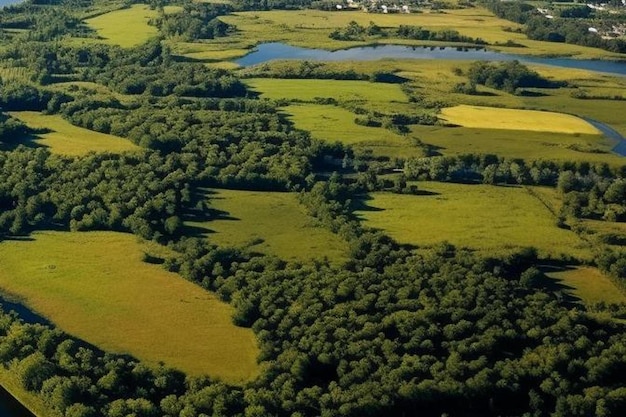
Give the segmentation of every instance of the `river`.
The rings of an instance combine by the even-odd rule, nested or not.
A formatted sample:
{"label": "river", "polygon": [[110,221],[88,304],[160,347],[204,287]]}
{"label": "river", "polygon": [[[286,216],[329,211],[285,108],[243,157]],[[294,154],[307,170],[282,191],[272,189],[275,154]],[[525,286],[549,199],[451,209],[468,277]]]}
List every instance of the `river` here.
{"label": "river", "polygon": [[601,60],[581,60],[569,58],[551,58],[516,55],[493,51],[481,48],[433,47],[421,47],[397,45],[381,45],[361,47],[332,51],[297,47],[281,43],[265,43],[257,46],[250,53],[234,62],[244,67],[280,59],[319,60],[325,61],[374,60],[389,58],[412,59],[482,60],[491,61],[508,61],[517,60],[523,63],[582,69],[603,72],[626,77],[626,62],[621,62]]}

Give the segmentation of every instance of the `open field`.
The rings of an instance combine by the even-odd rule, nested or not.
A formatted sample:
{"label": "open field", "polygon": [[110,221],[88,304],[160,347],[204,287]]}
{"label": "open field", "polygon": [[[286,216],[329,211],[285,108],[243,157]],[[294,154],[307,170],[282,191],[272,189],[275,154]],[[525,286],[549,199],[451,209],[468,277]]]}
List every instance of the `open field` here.
{"label": "open field", "polygon": [[186,221],[186,225],[197,229],[212,242],[221,245],[248,246],[253,250],[287,259],[304,260],[328,258],[337,262],[345,259],[347,247],[341,239],[324,228],[315,226],[315,220],[306,214],[303,207],[298,203],[296,194],[292,193],[246,191],[225,190],[208,190],[211,208],[218,211],[219,215],[216,219],[202,222],[196,221]]}
{"label": "open field", "polygon": [[382,14],[365,13],[361,11],[347,12],[328,12],[313,10],[250,12],[240,12],[220,18],[226,23],[237,26],[239,32],[231,36],[232,40],[238,40],[246,44],[252,39],[259,43],[266,42],[284,42],[298,46],[332,49],[341,49],[373,42],[407,44],[432,44],[424,41],[409,41],[404,39],[384,38],[374,38],[363,41],[338,41],[330,39],[328,35],[333,29],[345,27],[352,20],[363,26],[368,27],[370,21],[381,27],[390,28],[402,25],[413,25],[432,30],[455,29],[463,35],[483,39],[490,43],[513,41],[525,47],[493,47],[510,53],[540,55],[571,55],[583,58],[596,58],[617,56],[608,52],[597,49],[560,43],[551,43],[528,40],[524,34],[504,31],[504,27],[515,29],[520,25],[496,17],[484,8],[477,7],[469,9],[458,9],[446,10],[442,13]]}
{"label": "open field", "polygon": [[28,391],[24,388],[20,379],[19,374],[15,368],[16,364],[15,363],[10,365],[7,369],[0,367],[0,386],[8,392],[27,409],[37,417],[50,417],[49,408],[41,397],[33,393]]}
{"label": "open field", "polygon": [[255,91],[261,93],[261,98],[311,101],[317,98],[332,98],[339,101],[396,102],[407,103],[408,99],[398,84],[376,83],[367,81],[302,79],[283,79],[258,78],[254,79],[246,79],[245,83]]}
{"label": "open field", "polygon": [[529,110],[509,109],[478,106],[458,105],[458,106],[441,109],[440,117],[449,123],[471,128],[480,128],[550,132],[574,134],[600,135],[599,131],[589,123],[577,117],[560,113]]}
{"label": "open field", "polygon": [[116,152],[133,151],[141,149],[130,141],[120,137],[93,131],[79,127],[73,125],[64,119],[59,115],[47,115],[37,112],[10,112],[11,115],[25,123],[29,128],[46,130],[48,132],[35,135],[33,142],[42,146],[49,147],[52,152],[65,155],[82,155],[92,152]]}
{"label": "open field", "polygon": [[581,299],[584,303],[589,305],[601,302],[610,303],[622,303],[626,302],[626,295],[607,277],[601,273],[598,269],[590,267],[577,267],[563,271],[551,272],[547,274],[550,278],[556,279],[558,283],[570,288],[567,292],[572,295]]}
{"label": "open field", "polygon": [[419,189],[432,195],[402,195],[387,193],[373,193],[370,200],[365,201],[365,207],[358,213],[367,226],[382,229],[399,242],[421,246],[426,246],[446,241],[458,246],[472,248],[493,254],[515,247],[535,246],[542,255],[558,256],[564,254],[586,259],[590,257],[590,250],[575,233],[556,227],[554,216],[542,203],[521,187],[499,187],[484,185],[466,185],[430,182],[418,182]]}
{"label": "open field", "polygon": [[362,149],[370,151],[376,156],[399,157],[423,157],[423,149],[411,144],[410,139],[381,127],[372,127],[357,125],[354,121],[357,115],[345,109],[330,105],[304,104],[294,104],[283,108],[296,128],[311,132],[312,137],[322,140],[333,142],[338,141]]}
{"label": "open field", "polygon": [[119,45],[123,47],[133,47],[141,44],[157,34],[157,28],[148,24],[149,20],[158,16],[157,10],[150,10],[148,6],[143,4],[135,4],[129,8],[114,11],[100,15],[96,17],[85,20],[85,23],[91,28],[95,30],[105,43]]}
{"label": "open field", "polygon": [[49,319],[63,330],[107,351],[130,354],[151,364],[163,363],[193,375],[207,374],[231,382],[240,382],[257,375],[256,358],[258,351],[252,330],[233,326],[231,319],[233,309],[210,293],[159,266],[142,262],[143,252],[153,250],[138,242],[136,237],[128,234],[109,232],[72,233],[67,232],[40,232],[33,234],[33,240],[14,240],[0,242],[0,288],[8,294],[20,299],[29,307]]}

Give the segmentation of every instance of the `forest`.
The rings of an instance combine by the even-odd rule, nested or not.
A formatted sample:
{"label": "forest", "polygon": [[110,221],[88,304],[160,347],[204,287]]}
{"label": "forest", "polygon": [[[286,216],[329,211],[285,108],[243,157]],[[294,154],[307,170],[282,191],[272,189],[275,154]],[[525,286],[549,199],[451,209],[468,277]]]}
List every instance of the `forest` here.
{"label": "forest", "polygon": [[[166,366],[150,366],[131,356],[106,352],[50,324],[27,323],[14,312],[0,313],[0,365],[12,371],[24,390],[41,399],[51,417],[333,416],[622,416],[626,406],[626,306],[574,303],[549,286],[543,265],[582,264],[583,260],[541,258],[534,247],[515,248],[506,255],[488,255],[446,243],[415,248],[396,242],[383,231],[366,227],[356,214],[359,199],[370,192],[381,191],[420,195],[420,180],[501,186],[543,186],[555,189],[564,202],[557,217],[558,227],[574,229],[585,219],[612,222],[626,222],[626,167],[581,161],[526,160],[489,154],[435,155],[394,159],[362,154],[358,164],[351,145],[315,139],[285,116],[279,100],[263,99],[245,83],[244,74],[177,56],[166,41],[171,38],[187,41],[227,37],[238,30],[218,18],[235,10],[300,8],[312,2],[288,1],[234,1],[232,6],[179,0],[146,2],[161,15],[151,23],[160,29],[158,37],[129,50],[104,43],[70,43],[65,37],[97,38],[75,13],[103,5],[99,0],[29,1],[0,9],[2,69],[26,68],[28,77],[0,81],[0,240],[27,240],[31,233],[42,230],[126,232],[167,247],[170,255],[145,258],[199,286],[234,307],[233,324],[252,329],[259,343],[261,375],[243,384],[230,384],[208,376],[190,376]],[[195,196],[208,187],[296,193],[305,213],[348,244],[347,258],[344,262],[287,260],[243,247],[220,246],[187,232],[185,223],[194,212],[209,220],[220,215]],[[25,110],[60,116],[74,125],[127,139],[141,148],[140,152],[106,152],[75,156],[62,155],[23,140],[38,133],[15,115]],[[511,94],[526,88],[564,87],[515,61],[501,64],[473,63],[463,75],[474,90],[478,84]],[[254,71],[273,78],[352,79],[387,82],[389,73],[328,69],[322,64],[306,63],[301,71],[258,68]],[[626,260],[623,235],[614,235],[588,260],[626,289]],[[359,120],[406,133],[405,125],[433,126],[441,123],[431,114],[402,116],[372,112]],[[417,26],[400,26],[393,35],[400,38],[481,44],[481,39],[465,37],[454,31],[430,31]],[[523,6],[497,2],[490,5],[496,14],[526,23],[531,37],[542,38]],[[386,28],[353,23],[328,35],[341,40],[385,35]],[[164,14],[163,6],[181,6],[179,14]],[[125,7],[141,1],[122,1]]]}

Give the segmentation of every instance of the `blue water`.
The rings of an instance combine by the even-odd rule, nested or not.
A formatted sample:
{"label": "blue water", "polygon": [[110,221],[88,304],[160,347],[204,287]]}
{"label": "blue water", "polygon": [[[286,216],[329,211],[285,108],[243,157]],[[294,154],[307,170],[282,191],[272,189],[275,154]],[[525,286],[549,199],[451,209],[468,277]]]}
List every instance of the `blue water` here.
{"label": "blue water", "polygon": [[612,150],[616,153],[622,156],[626,156],[626,139],[618,132],[610,126],[593,119],[587,118],[585,116],[584,120],[591,124],[603,133],[604,136],[610,139],[614,140],[618,142],[616,146]]}
{"label": "blue water", "polygon": [[0,0],[0,8],[4,6],[5,6],[22,2],[24,0]]}
{"label": "blue water", "polygon": [[266,43],[258,46],[247,55],[234,62],[244,67],[280,59],[316,60],[329,61],[366,60],[375,60],[387,58],[414,59],[482,60],[491,61],[507,61],[516,60],[526,63],[539,64],[570,68],[575,68],[603,72],[622,76],[626,76],[626,62],[620,62],[596,60],[581,60],[566,58],[552,58],[530,57],[503,53],[481,49],[446,47],[416,47],[397,45],[384,45],[361,47],[335,51],[328,51],[320,49],[311,49],[291,46],[281,43]]}

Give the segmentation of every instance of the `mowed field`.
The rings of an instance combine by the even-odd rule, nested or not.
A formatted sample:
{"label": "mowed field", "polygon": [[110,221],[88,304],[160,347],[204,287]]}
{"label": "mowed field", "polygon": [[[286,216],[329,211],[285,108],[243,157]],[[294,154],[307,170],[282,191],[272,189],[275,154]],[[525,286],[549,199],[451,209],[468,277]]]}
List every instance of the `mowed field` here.
{"label": "mowed field", "polygon": [[473,128],[483,128],[528,131],[553,132],[559,133],[576,134],[601,135],[599,131],[589,123],[575,116],[560,113],[530,110],[510,109],[479,106],[459,105],[441,109],[440,118],[452,124]]}
{"label": "mowed field", "polygon": [[159,266],[141,262],[144,251],[151,253],[155,250],[140,243],[134,235],[111,232],[37,232],[32,235],[32,240],[6,240],[0,243],[0,287],[2,291],[23,301],[27,306],[49,319],[61,329],[109,352],[127,353],[156,366],[160,362],[193,375],[209,375],[235,384],[253,378],[258,372],[256,361],[258,350],[252,330],[234,326],[231,320],[233,309],[210,293]]}
{"label": "mowed field", "polygon": [[244,80],[247,85],[251,87],[253,91],[260,93],[262,98],[311,101],[317,98],[332,98],[338,101],[354,101],[383,102],[388,103],[393,102],[408,103],[408,98],[402,91],[398,84],[376,83],[367,81],[303,79],[283,79],[258,78]]}
{"label": "mowed field", "polygon": [[607,277],[601,273],[598,269],[590,267],[575,267],[561,271],[546,273],[550,278],[554,279],[560,284],[565,286],[568,293],[580,299],[586,304],[590,305],[601,302],[610,303],[626,303],[626,295]]}
{"label": "mowed field", "polygon": [[25,123],[29,128],[46,130],[48,132],[35,135],[34,143],[50,148],[51,152],[60,154],[73,156],[86,154],[90,152],[114,152],[135,151],[141,149],[129,140],[116,136],[93,131],[79,127],[73,125],[64,119],[59,115],[47,115],[37,112],[28,112],[10,112],[11,116],[15,117]]}
{"label": "mowed field", "polygon": [[86,24],[98,33],[105,43],[119,45],[123,47],[131,47],[139,45],[143,43],[152,37],[156,36],[158,32],[157,28],[148,24],[149,20],[157,17],[159,13],[155,10],[150,10],[149,6],[144,4],[135,4],[128,8],[107,13],[85,20]]}
{"label": "mowed field", "polygon": [[330,105],[304,104],[294,104],[284,107],[283,109],[296,128],[309,131],[314,138],[331,142],[337,141],[370,151],[375,156],[400,157],[423,157],[423,149],[411,144],[410,139],[381,127],[371,127],[359,125],[355,123],[357,115],[345,109]]}
{"label": "mowed field", "polygon": [[372,193],[363,210],[357,212],[366,225],[383,230],[399,242],[426,247],[446,240],[455,245],[479,250],[494,254],[516,247],[535,246],[541,255],[557,256],[564,254],[586,259],[590,258],[590,251],[586,244],[573,232],[556,227],[554,215],[538,200],[521,187],[500,187],[485,185],[469,185],[429,182],[419,182],[417,187],[431,195],[403,195],[388,193]]}
{"label": "mowed field", "polygon": [[339,237],[322,227],[317,227],[314,219],[307,215],[297,200],[297,195],[293,193],[245,191],[215,189],[207,191],[211,207],[219,213],[218,218],[208,221],[188,221],[184,223],[189,227],[195,228],[212,242],[220,245],[248,247],[254,251],[275,255],[284,259],[299,260],[321,259],[326,258],[332,261],[341,261],[345,259],[347,246]]}

